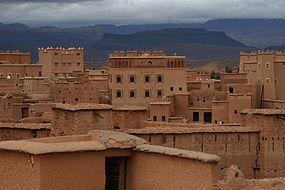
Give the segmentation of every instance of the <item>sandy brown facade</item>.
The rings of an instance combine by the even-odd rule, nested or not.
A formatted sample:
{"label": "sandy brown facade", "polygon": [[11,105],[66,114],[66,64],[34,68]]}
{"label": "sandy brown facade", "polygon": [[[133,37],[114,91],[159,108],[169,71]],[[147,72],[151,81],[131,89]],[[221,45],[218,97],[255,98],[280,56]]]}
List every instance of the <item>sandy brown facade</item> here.
{"label": "sandy brown facade", "polygon": [[40,48],[38,49],[39,53],[39,63],[43,66],[42,73],[43,71],[43,76],[52,78],[63,77],[72,76],[72,72],[76,71],[83,72],[83,48],[70,48],[66,49],[62,48],[48,48],[46,49]]}
{"label": "sandy brown facade", "polygon": [[137,51],[128,51],[125,56],[125,52],[119,52],[115,51],[115,53],[109,56],[109,72],[110,88],[112,99],[112,104],[117,105],[128,105],[147,106],[150,102],[163,100],[161,99],[166,96],[172,95],[179,92],[182,93],[187,91],[186,86],[186,60],[185,56],[167,56],[162,52],[155,51],[151,54],[150,52],[140,52],[139,56]]}
{"label": "sandy brown facade", "polygon": [[276,100],[285,100],[285,89],[284,85],[285,80],[284,76],[285,68],[284,64],[285,62],[285,54],[281,52],[269,51],[260,51],[256,52],[249,53],[241,52],[240,55],[240,73],[247,73],[249,83],[253,85],[252,93],[255,98],[254,103],[254,108],[262,108],[263,104],[261,100],[265,99]]}

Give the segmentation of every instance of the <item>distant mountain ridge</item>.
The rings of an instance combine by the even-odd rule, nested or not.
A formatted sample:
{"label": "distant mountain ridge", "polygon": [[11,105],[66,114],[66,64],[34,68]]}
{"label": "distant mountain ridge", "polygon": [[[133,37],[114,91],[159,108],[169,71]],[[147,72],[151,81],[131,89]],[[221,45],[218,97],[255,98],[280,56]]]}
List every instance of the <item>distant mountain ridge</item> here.
{"label": "distant mountain ridge", "polygon": [[239,59],[239,54],[241,50],[250,50],[248,51],[256,50],[256,48],[248,47],[241,43],[227,36],[224,32],[208,31],[204,29],[182,28],[170,28],[172,29],[155,30],[139,32],[134,34],[126,35],[105,33],[103,38],[87,49],[88,54],[96,57],[97,61],[104,61],[109,54],[116,50],[164,50],[166,54],[171,55],[175,53],[179,55],[185,55],[190,61],[213,60],[225,59],[229,60],[234,59]]}

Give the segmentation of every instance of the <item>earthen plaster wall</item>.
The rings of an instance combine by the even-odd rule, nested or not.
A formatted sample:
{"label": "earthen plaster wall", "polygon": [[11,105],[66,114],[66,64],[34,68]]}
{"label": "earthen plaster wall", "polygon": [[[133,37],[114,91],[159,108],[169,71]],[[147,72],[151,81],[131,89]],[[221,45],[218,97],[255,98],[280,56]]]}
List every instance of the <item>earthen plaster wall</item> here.
{"label": "earthen plaster wall", "polygon": [[67,153],[63,153],[40,155],[37,157],[40,162],[40,188],[38,188],[42,190],[59,189],[66,189],[73,190],[77,189],[92,190],[96,189],[101,190],[105,190],[105,156],[103,151],[99,152],[85,152]]}
{"label": "earthen plaster wall", "polygon": [[127,189],[143,190],[147,189],[151,190],[162,189],[178,189],[182,190],[197,189],[204,190],[211,189],[214,177],[214,168],[213,164],[208,163],[204,163],[200,161],[192,160],[170,156],[158,154],[138,152],[134,152],[132,157],[128,158],[127,171]]}
{"label": "earthen plaster wall", "polygon": [[0,169],[1,177],[0,179],[1,189],[9,189],[14,190],[18,189],[25,190],[37,190],[41,189],[40,186],[40,163],[37,157],[30,154],[27,154],[18,152],[4,151],[0,151],[0,163],[1,161]]}
{"label": "earthen plaster wall", "polygon": [[52,124],[52,129],[51,131],[53,135],[72,135],[87,134],[90,130],[99,129],[113,129],[113,126],[112,113],[111,109],[105,110],[84,110],[72,111],[56,109],[53,109],[54,118]]}
{"label": "earthen plaster wall", "polygon": [[258,158],[258,154],[257,150],[259,143],[258,144],[259,133],[237,132],[199,132],[195,133],[175,134],[166,133],[166,134],[159,133],[153,134],[134,134],[146,140],[151,144],[178,148],[183,149],[194,151],[203,152],[217,155],[221,157],[221,161],[218,165],[218,175],[222,179],[223,169],[228,167],[232,165],[237,165],[241,170],[245,174],[246,178],[252,178],[259,177],[257,171],[255,171],[257,167]]}

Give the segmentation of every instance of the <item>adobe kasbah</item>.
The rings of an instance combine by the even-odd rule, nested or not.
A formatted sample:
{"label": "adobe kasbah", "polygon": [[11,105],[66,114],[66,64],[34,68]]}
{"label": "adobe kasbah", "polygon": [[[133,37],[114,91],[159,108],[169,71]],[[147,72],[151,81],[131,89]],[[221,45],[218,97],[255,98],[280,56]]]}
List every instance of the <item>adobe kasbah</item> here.
{"label": "adobe kasbah", "polygon": [[47,190],[51,189],[86,190],[163,190],[167,189],[180,190],[228,190],[285,189],[285,53],[273,51],[241,52],[239,69],[233,71],[230,67],[223,71],[211,68],[192,70],[186,67],[189,58],[179,55],[167,55],[162,51],[115,51],[109,55],[108,65],[98,70],[84,69],[84,48],[55,48],[38,48],[38,62],[32,65],[30,53],[25,53],[18,50],[1,52],[0,59],[0,189],[9,190]]}

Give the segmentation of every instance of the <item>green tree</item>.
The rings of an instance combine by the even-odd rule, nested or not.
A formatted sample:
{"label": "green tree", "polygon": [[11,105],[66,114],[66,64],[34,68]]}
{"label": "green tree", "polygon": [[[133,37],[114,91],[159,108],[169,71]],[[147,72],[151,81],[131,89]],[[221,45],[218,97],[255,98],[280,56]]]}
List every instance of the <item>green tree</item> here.
{"label": "green tree", "polygon": [[213,69],[210,75],[210,78],[213,79],[215,79],[215,73]]}
{"label": "green tree", "polygon": [[216,80],[220,80],[220,77],[217,73],[216,78]]}

